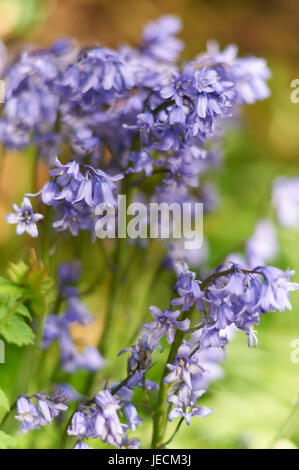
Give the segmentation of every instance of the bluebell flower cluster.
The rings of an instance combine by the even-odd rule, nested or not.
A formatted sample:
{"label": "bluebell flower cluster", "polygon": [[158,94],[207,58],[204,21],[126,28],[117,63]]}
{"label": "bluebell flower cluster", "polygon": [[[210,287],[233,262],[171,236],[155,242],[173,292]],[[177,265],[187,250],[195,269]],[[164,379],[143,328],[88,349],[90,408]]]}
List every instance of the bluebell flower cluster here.
{"label": "bluebell flower cluster", "polygon": [[238,104],[250,104],[269,95],[267,84],[270,73],[264,60],[252,57],[238,58],[236,47],[230,46],[221,53],[215,44],[209,44],[208,51],[181,67],[178,62],[183,43],[177,36],[181,28],[181,20],[171,15],[166,15],[146,26],[139,44],[134,48],[127,46],[114,50],[100,46],[79,50],[75,42],[67,40],[59,41],[49,48],[23,52],[17,60],[4,70],[4,77],[7,84],[3,112],[0,118],[0,142],[6,147],[22,149],[33,144],[38,150],[38,154],[55,167],[50,170],[51,178],[41,191],[41,201],[52,207],[55,213],[54,228],[59,231],[69,230],[74,237],[82,230],[90,230],[94,235],[96,219],[93,209],[100,203],[115,204],[115,181],[128,178],[129,174],[144,172],[146,178],[150,178],[156,171],[165,174],[155,191],[145,197],[182,202],[203,199],[211,190],[206,191],[199,178],[208,168],[215,166],[215,150],[210,142],[219,138],[224,120],[236,114]]}
{"label": "bluebell flower cluster", "polygon": [[86,369],[90,371],[95,371],[104,367],[105,361],[96,347],[87,345],[86,344],[81,352],[78,347],[74,342],[72,338],[70,329],[73,324],[88,325],[94,321],[85,304],[78,299],[78,290],[74,285],[79,279],[81,270],[77,262],[62,263],[59,270],[59,288],[61,297],[66,303],[66,312],[58,314],[51,314],[46,317],[42,345],[42,349],[47,349],[53,341],[57,340],[60,346],[62,367],[65,371],[70,373],[80,369]]}
{"label": "bluebell flower cluster", "polygon": [[221,265],[209,278],[202,282],[196,279],[195,274],[189,271],[186,263],[178,267],[178,278],[175,288],[179,296],[172,301],[173,306],[181,305],[182,312],[189,312],[192,307],[196,306],[203,316],[199,324],[185,333],[191,333],[191,338],[182,342],[178,350],[173,363],[167,364],[168,374],[164,379],[164,383],[173,385],[172,393],[169,398],[169,403],[175,404],[169,414],[169,420],[182,416],[189,425],[191,416],[207,416],[212,410],[196,406],[196,400],[208,386],[209,382],[219,376],[218,364],[224,357],[225,348],[228,342],[228,330],[232,327],[245,331],[248,338],[248,344],[250,348],[258,343],[257,336],[254,327],[260,323],[260,318],[265,312],[284,311],[291,308],[289,297],[290,292],[299,289],[299,284],[290,281],[290,277],[295,273],[291,271],[283,271],[273,266],[259,266],[252,268],[230,263],[226,265]]}
{"label": "bluebell flower cluster", "polygon": [[[17,413],[16,418],[20,424],[20,433],[24,434],[31,430],[38,429],[42,426],[52,423],[53,419],[63,412],[67,410],[68,406],[64,403],[69,399],[67,395],[59,389],[57,389],[49,396],[42,392],[40,392],[32,396],[20,396],[17,401]],[[32,400],[37,401],[36,405]]]}
{"label": "bluebell flower cluster", "polygon": [[[95,439],[100,438],[102,441],[119,448],[139,448],[139,443],[138,439],[128,440],[127,431],[130,427],[133,431],[141,422],[133,405],[129,403],[123,404],[119,398],[112,394],[110,390],[106,388],[95,395],[89,403],[79,405],[78,410],[74,413],[68,431],[68,435],[75,436],[80,440],[90,438]],[[84,443],[80,443],[78,448],[85,448]],[[121,421],[122,417],[126,419],[127,423]]]}

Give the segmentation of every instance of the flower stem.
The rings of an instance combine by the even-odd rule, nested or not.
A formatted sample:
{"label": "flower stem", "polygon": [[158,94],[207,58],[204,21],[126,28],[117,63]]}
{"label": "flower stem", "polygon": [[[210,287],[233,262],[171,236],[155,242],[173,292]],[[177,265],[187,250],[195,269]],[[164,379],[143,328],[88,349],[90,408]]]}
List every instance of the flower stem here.
{"label": "flower stem", "polygon": [[[177,354],[179,348],[182,342],[185,332],[180,330],[177,330],[174,341],[171,347],[160,382],[158,401],[158,403],[155,415],[156,417],[153,424],[152,445],[152,449],[160,448],[164,440],[164,437],[167,425],[167,413],[168,409],[167,400],[167,393],[169,385],[164,384],[164,379],[168,373],[167,364],[172,364],[174,361]],[[188,313],[187,311],[183,313],[181,320],[186,320]]]}
{"label": "flower stem", "polygon": [[184,420],[184,417],[181,417],[173,433],[167,441],[163,443],[160,447],[163,448],[171,442],[174,438],[178,432]]}

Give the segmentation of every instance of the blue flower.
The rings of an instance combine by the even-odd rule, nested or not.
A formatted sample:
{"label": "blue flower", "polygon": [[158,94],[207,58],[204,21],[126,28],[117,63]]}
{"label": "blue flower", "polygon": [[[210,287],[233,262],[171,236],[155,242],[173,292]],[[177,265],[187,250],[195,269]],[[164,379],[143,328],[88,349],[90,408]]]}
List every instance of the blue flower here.
{"label": "blue flower", "polygon": [[183,342],[178,351],[173,364],[167,364],[167,368],[171,371],[164,379],[164,383],[168,384],[177,381],[182,381],[192,390],[192,378],[202,374],[206,371],[199,362],[198,357],[198,353],[191,355],[191,346],[187,342]]}
{"label": "blue flower", "polygon": [[118,354],[118,356],[122,354],[127,351],[131,352],[131,355],[128,360],[128,373],[139,371],[144,372],[150,367],[151,363],[151,356],[154,349],[158,348],[163,349],[161,345],[155,343],[150,340],[147,335],[144,335],[138,342],[137,344],[129,348],[125,348],[121,350]]}
{"label": "blue flower", "polygon": [[183,44],[181,40],[178,39],[174,36],[181,30],[181,23],[180,19],[172,15],[164,15],[157,20],[149,23],[144,29],[142,40],[141,49],[142,53],[148,55],[159,61],[175,62],[179,54],[183,48]]}
{"label": "blue flower", "polygon": [[152,341],[157,342],[165,333],[169,344],[173,343],[175,336],[175,327],[183,331],[189,328],[190,324],[190,320],[186,319],[183,321],[178,321],[177,319],[181,313],[179,310],[174,311],[168,310],[163,311],[158,308],[154,306],[151,306],[150,309],[152,315],[156,321],[149,324],[145,324],[145,329],[146,328],[152,332]]}
{"label": "blue flower", "polygon": [[168,416],[169,422],[178,417],[183,417],[185,420],[187,425],[190,425],[191,420],[192,416],[205,417],[209,415],[215,411],[210,408],[203,406],[197,406],[196,403],[198,399],[206,390],[199,390],[195,392],[191,393],[188,387],[183,386],[180,390],[178,395],[173,395],[168,398],[168,403],[172,403],[174,406],[170,412]]}
{"label": "blue flower", "polygon": [[43,215],[34,212],[30,200],[26,197],[24,197],[23,201],[20,209],[15,203],[13,206],[15,213],[11,213],[6,215],[7,222],[13,224],[17,224],[16,232],[18,236],[22,235],[26,231],[30,235],[35,238],[38,236],[38,231],[37,227],[36,222],[42,219]]}
{"label": "blue flower", "polygon": [[274,259],[278,252],[278,243],[275,229],[273,225],[270,221],[266,219],[261,219],[258,223],[255,228],[254,234],[251,237],[246,244],[246,249],[247,261],[249,265],[253,267],[263,265],[270,261]]}
{"label": "blue flower", "polygon": [[182,305],[182,311],[188,311],[195,304],[199,312],[204,311],[204,305],[203,300],[204,294],[200,288],[200,282],[195,279],[195,273],[189,271],[188,267],[186,263],[183,263],[176,266],[178,274],[178,278],[175,287],[176,290],[180,296],[180,297],[172,300],[170,304],[175,306]]}
{"label": "blue flower", "polygon": [[93,450],[93,448],[87,445],[87,444],[83,442],[79,442],[75,445],[74,449],[85,450]]}
{"label": "blue flower", "polygon": [[299,177],[292,178],[280,177],[275,180],[273,185],[272,194],[272,203],[277,213],[277,217],[280,224],[285,227],[291,227],[295,226],[299,224]]}
{"label": "blue flower", "polygon": [[17,400],[17,409],[18,413],[15,417],[20,423],[20,433],[24,434],[31,430],[37,429],[46,424],[45,420],[41,415],[36,405],[32,403],[26,397],[22,396]]}
{"label": "blue flower", "polygon": [[[20,423],[20,433],[26,433],[31,430],[37,429],[41,426],[52,423],[53,419],[68,408],[65,403],[68,397],[65,393],[59,390],[55,390],[50,397],[41,392],[38,393],[30,397],[21,396],[17,401],[17,409],[18,413],[15,417]],[[31,402],[32,398],[37,400],[37,405]]]}
{"label": "blue flower", "polygon": [[142,424],[141,420],[138,415],[137,411],[135,407],[132,403],[128,403],[123,407],[123,411],[128,423],[129,427],[134,431],[135,431],[136,427]]}
{"label": "blue flower", "polygon": [[61,263],[59,270],[59,285],[60,295],[67,300],[67,307],[64,313],[57,315],[52,314],[47,316],[44,324],[44,332],[42,344],[42,348],[46,349],[56,338],[59,342],[61,353],[61,360],[64,371],[73,372],[78,369],[86,369],[91,371],[95,371],[104,367],[105,361],[98,350],[92,346],[85,346],[82,351],[79,351],[71,336],[70,329],[72,324],[76,322],[84,326],[93,322],[93,318],[83,302],[78,299],[78,289],[73,285],[68,284],[78,282],[81,271],[80,265],[77,262]]}

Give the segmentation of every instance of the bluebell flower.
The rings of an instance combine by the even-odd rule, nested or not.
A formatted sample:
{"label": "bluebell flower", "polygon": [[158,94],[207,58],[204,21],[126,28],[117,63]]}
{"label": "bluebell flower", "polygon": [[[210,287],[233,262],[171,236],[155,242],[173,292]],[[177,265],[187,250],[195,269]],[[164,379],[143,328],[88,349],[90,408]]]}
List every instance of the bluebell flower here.
{"label": "bluebell flower", "polygon": [[[59,193],[54,199],[58,201],[61,200],[65,200],[71,203],[76,199],[78,191],[80,185],[83,180],[83,176],[80,170],[80,166],[77,162],[73,160],[66,164],[61,164],[57,158],[56,160],[56,168],[49,171],[50,176],[54,177],[57,184],[62,187],[61,191]],[[41,190],[42,196],[45,190]]]}
{"label": "bluebell flower", "polygon": [[291,310],[292,308],[289,298],[289,292],[299,289],[299,284],[294,282],[290,282],[290,277],[294,275],[296,271],[289,271],[291,270],[284,271],[278,268],[271,266],[267,266],[256,269],[261,272],[265,280],[262,299],[261,300],[261,306],[264,311],[274,311],[277,309],[280,311],[285,311],[286,308]]}
{"label": "bluebell flower", "polygon": [[133,163],[132,167],[128,168],[127,173],[138,173],[142,171],[144,171],[147,177],[152,175],[153,171],[153,166],[154,162],[152,158],[148,152],[144,150],[143,151],[137,152],[131,152],[129,156],[129,160]]}
{"label": "bluebell flower", "polygon": [[189,271],[188,267],[186,263],[183,263],[176,266],[178,274],[178,278],[175,285],[175,289],[181,297],[172,300],[171,305],[177,306],[182,305],[182,311],[188,311],[195,304],[199,312],[201,312],[204,310],[204,305],[203,300],[204,294],[200,288],[200,282],[195,279],[195,273]]}
{"label": "bluebell flower", "polygon": [[74,449],[85,450],[92,450],[94,449],[87,444],[83,442],[78,442],[74,447]]}
{"label": "bluebell flower", "polygon": [[281,225],[285,227],[291,227],[299,225],[299,178],[297,177],[292,178],[280,177],[275,180],[273,185],[272,194],[272,203],[276,211],[278,220]]}
{"label": "bluebell flower", "polygon": [[255,228],[254,234],[252,236],[246,243],[246,254],[248,265],[253,267],[263,265],[274,259],[278,252],[278,243],[275,229],[273,225],[270,221],[266,219],[261,219],[258,223]]}
{"label": "bluebell flower", "polygon": [[151,356],[154,349],[158,348],[163,349],[161,345],[154,343],[149,339],[147,335],[144,335],[138,342],[137,344],[129,348],[125,348],[121,350],[118,354],[119,355],[123,354],[124,352],[129,351],[131,355],[128,360],[128,374],[139,370],[142,371],[146,371],[150,367],[151,363]]}
{"label": "bluebell flower", "polygon": [[234,88],[235,96],[234,101],[238,104],[251,104],[258,100],[262,100],[266,98],[270,95],[270,91],[266,81],[271,77],[271,73],[264,59],[248,56],[250,57],[238,58],[237,56],[238,48],[233,45],[228,46],[224,51],[220,51],[217,43],[209,42],[207,54],[201,55],[198,58],[199,63],[209,63],[214,62],[217,68],[218,73],[222,76],[223,79],[228,80],[234,84]]}
{"label": "bluebell flower", "polygon": [[166,309],[168,310],[163,311],[158,308],[154,306],[150,306],[150,311],[152,315],[155,319],[155,321],[149,324],[145,324],[145,329],[146,328],[152,332],[152,341],[157,342],[165,334],[169,344],[173,343],[175,336],[175,327],[183,331],[189,328],[190,324],[190,320],[186,319],[183,321],[178,321],[177,319],[181,313],[180,310],[173,311]]}
{"label": "bluebell flower", "polygon": [[191,354],[191,347],[187,342],[183,342],[179,349],[173,364],[167,364],[167,368],[168,368],[170,372],[164,379],[164,383],[168,384],[174,382],[178,381],[182,381],[192,390],[192,378],[198,375],[202,375],[205,371],[204,367],[199,363],[198,352],[192,355]]}
{"label": "bluebell flower", "polygon": [[67,431],[70,436],[77,436],[79,439],[92,438],[100,437],[99,436],[95,429],[95,421],[98,415],[98,411],[94,408],[90,407],[83,407],[81,408],[73,414],[70,426],[69,426]]}
{"label": "bluebell flower", "polygon": [[50,424],[52,422],[53,418],[58,416],[61,412],[66,411],[69,407],[64,403],[67,401],[68,397],[62,390],[58,389],[54,391],[50,397],[48,397],[43,393],[40,392],[35,395],[35,397],[37,400],[39,410],[45,420],[46,424]]}
{"label": "bluebell flower", "polygon": [[97,416],[98,423],[96,423],[96,430],[103,441],[106,441],[110,444],[114,444],[120,448],[123,436],[123,428],[121,425],[117,412],[120,408],[120,404],[116,397],[112,396],[109,390],[105,389],[94,396],[95,402],[100,409],[101,410],[101,414]]}
{"label": "bluebell flower", "polygon": [[47,349],[54,340],[58,340],[61,351],[61,360],[64,371],[73,372],[78,369],[86,369],[91,371],[95,371],[104,367],[105,362],[98,349],[92,346],[85,346],[82,351],[79,351],[76,345],[71,337],[70,328],[73,323],[77,322],[83,326],[92,323],[93,319],[84,303],[78,299],[78,289],[73,285],[69,285],[69,283],[75,283],[78,281],[81,271],[80,267],[77,262],[61,263],[59,270],[59,285],[60,293],[67,301],[67,307],[64,313],[57,315],[52,314],[47,316],[44,324],[44,331],[42,343],[42,348]]}
{"label": "bluebell flower", "polygon": [[45,420],[41,415],[36,405],[32,403],[26,397],[22,396],[17,400],[17,410],[18,414],[14,417],[20,422],[20,433],[24,434],[31,430],[37,429],[46,424]]}
{"label": "bluebell flower", "polygon": [[149,23],[144,29],[141,46],[142,53],[150,56],[159,61],[174,62],[177,60],[178,56],[183,48],[183,42],[174,36],[181,30],[181,23],[180,19],[172,15],[164,15],[157,20]]}
{"label": "bluebell flower", "polygon": [[99,169],[95,169],[91,166],[87,166],[88,170],[86,173],[84,178],[80,184],[76,199],[72,202],[78,202],[84,200],[88,206],[92,207],[96,207],[100,204],[105,204],[108,206],[116,206],[116,201],[113,192],[116,188],[115,182],[121,180],[124,176],[121,174],[111,176]]}
{"label": "bluebell flower", "polygon": [[77,260],[72,261],[60,263],[58,270],[59,280],[59,292],[63,292],[64,288],[67,286],[77,283],[81,275],[82,270],[81,266],[81,262]]}
{"label": "bluebell flower", "polygon": [[132,403],[128,403],[123,407],[123,411],[128,423],[129,427],[134,431],[135,431],[136,427],[142,424],[141,420],[138,415],[137,411],[135,407]]}
{"label": "bluebell flower", "polygon": [[139,449],[140,445],[140,442],[138,438],[134,438],[130,440],[129,440],[127,436],[126,435],[123,439],[121,446],[121,448],[128,449]]}
{"label": "bluebell flower", "polygon": [[[21,396],[17,401],[17,409],[18,413],[15,417],[20,423],[20,433],[26,433],[31,430],[37,429],[41,426],[51,423],[55,417],[68,408],[65,402],[67,401],[67,397],[63,391],[55,390],[50,397],[41,392],[38,393],[30,397]],[[37,405],[31,402],[32,398],[37,400]]]}
{"label": "bluebell flower", "polygon": [[25,196],[20,208],[15,203],[13,206],[15,213],[11,213],[6,215],[7,222],[13,224],[17,224],[16,232],[18,236],[22,235],[26,231],[30,235],[35,238],[38,236],[38,231],[37,227],[36,222],[42,219],[43,215],[34,212],[30,200]]}
{"label": "bluebell flower", "polygon": [[203,406],[197,406],[196,404],[198,399],[206,390],[199,390],[195,392],[191,393],[188,387],[183,386],[180,390],[178,395],[173,395],[168,398],[168,402],[174,405],[168,416],[169,422],[178,417],[183,417],[185,420],[187,425],[190,425],[192,416],[205,417],[209,415],[215,411],[210,408]]}
{"label": "bluebell flower", "polygon": [[166,86],[160,90],[160,94],[163,99],[169,99],[174,100],[177,106],[182,106],[184,102],[184,97],[192,98],[194,95],[194,68],[192,62],[186,66],[181,74],[177,73],[175,74],[172,82],[170,85]]}

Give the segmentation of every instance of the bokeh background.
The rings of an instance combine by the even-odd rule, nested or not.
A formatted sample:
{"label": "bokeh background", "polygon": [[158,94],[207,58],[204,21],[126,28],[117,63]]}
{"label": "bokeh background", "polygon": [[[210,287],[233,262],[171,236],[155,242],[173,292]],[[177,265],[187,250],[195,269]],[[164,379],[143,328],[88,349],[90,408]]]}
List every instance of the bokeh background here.
{"label": "bokeh background", "polygon": [[[220,206],[206,218],[204,230],[209,244],[209,266],[214,267],[222,262],[228,254],[240,248],[253,231],[257,220],[266,215],[275,220],[275,215],[271,207],[271,185],[276,176],[299,176],[299,104],[292,104],[290,98],[292,80],[299,77],[299,3],[295,0],[252,1],[184,0],[0,0],[0,37],[14,55],[27,44],[47,46],[58,38],[69,36],[75,38],[83,45],[99,43],[111,47],[127,42],[133,44],[137,42],[144,24],[166,13],[176,14],[182,18],[184,27],[180,36],[187,44],[182,58],[189,59],[204,50],[207,39],[216,39],[222,47],[233,42],[239,46],[241,54],[250,54],[266,57],[273,74],[270,84],[272,95],[270,99],[249,107],[243,112],[241,123],[228,134],[225,141],[223,168],[210,177],[218,183]],[[259,328],[259,345],[257,349],[248,350],[245,335],[237,335],[229,347],[223,367],[225,374],[222,380],[213,383],[204,401],[206,405],[215,408],[216,412],[207,419],[194,422],[189,428],[185,427],[170,445],[175,448],[228,448],[299,447],[299,365],[291,362],[291,341],[299,336],[299,295],[293,294],[293,312],[267,314]],[[17,260],[25,254],[24,240],[16,239],[13,228],[2,220],[13,202],[18,201],[30,185],[30,170],[27,160],[17,153],[12,153],[4,160],[0,175],[0,274],[4,273],[9,260]],[[278,232],[281,250],[275,264],[283,268],[291,267],[299,271],[299,228],[287,230],[280,228]],[[8,347],[6,365],[0,365],[1,382],[12,396],[17,391],[13,372],[22,365],[19,351]],[[34,437],[21,437],[18,445],[32,447],[55,446],[55,427],[34,431]],[[166,307],[170,296],[167,275],[160,279],[148,303]],[[101,329],[101,312],[104,307],[101,293],[88,297],[87,302],[97,319],[97,328],[89,332],[91,340],[96,341]],[[38,185],[42,183],[46,170],[41,164],[38,175]],[[80,388],[82,373],[71,379]],[[149,436],[150,424],[145,422],[144,440]],[[114,373],[122,372],[123,361],[119,360]],[[117,345],[111,347],[111,358],[120,347]],[[131,300],[130,308],[139,308],[138,303]],[[139,291],[147,281],[144,273],[144,282],[138,286]],[[86,255],[86,265],[93,260]]]}

